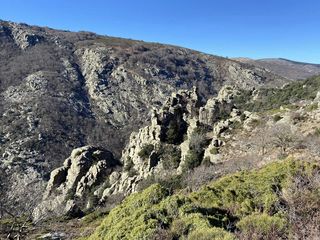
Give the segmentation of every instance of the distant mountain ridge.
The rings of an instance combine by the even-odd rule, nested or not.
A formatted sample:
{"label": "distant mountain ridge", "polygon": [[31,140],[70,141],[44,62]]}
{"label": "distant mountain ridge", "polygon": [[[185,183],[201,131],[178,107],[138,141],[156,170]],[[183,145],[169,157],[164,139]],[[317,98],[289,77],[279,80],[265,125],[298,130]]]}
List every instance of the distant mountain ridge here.
{"label": "distant mountain ridge", "polygon": [[256,60],[248,58],[238,57],[240,58],[234,58],[235,60],[240,62],[245,63],[251,64],[258,67],[264,68],[281,76],[286,78],[295,80],[308,78],[309,77],[320,74],[320,64],[307,63],[295,61],[283,58],[272,58],[256,59]]}

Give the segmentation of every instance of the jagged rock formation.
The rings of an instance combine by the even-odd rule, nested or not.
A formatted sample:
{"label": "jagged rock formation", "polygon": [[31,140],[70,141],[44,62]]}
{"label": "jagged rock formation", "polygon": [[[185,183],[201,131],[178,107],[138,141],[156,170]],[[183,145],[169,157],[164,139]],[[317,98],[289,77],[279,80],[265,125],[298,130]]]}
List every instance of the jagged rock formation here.
{"label": "jagged rock formation", "polygon": [[131,132],[146,124],[149,112],[152,108],[161,106],[167,97],[180,89],[191,89],[196,86],[203,101],[215,96],[221,87],[226,84],[248,88],[257,88],[262,85],[282,85],[287,80],[259,68],[240,63],[227,59],[177,47],[102,36],[86,32],[75,33],[0,21],[0,112],[0,165],[11,175],[25,174],[35,171],[39,177],[35,180],[43,181],[48,178],[49,172],[61,165],[72,149],[91,144],[106,146],[119,158],[125,141]]}
{"label": "jagged rock formation", "polygon": [[36,45],[36,44],[41,42],[44,38],[43,36],[37,34],[36,31],[26,31],[26,29],[22,26],[18,24],[13,23],[9,23],[9,24],[11,28],[11,32],[16,44],[23,50],[24,50],[29,47]]}
{"label": "jagged rock formation", "polygon": [[89,198],[93,195],[92,190],[98,186],[106,182],[110,174],[119,163],[114,158],[111,152],[94,147],[87,146],[73,150],[70,157],[66,159],[62,167],[58,168],[51,172],[50,179],[48,183],[41,203],[34,211],[33,215],[35,220],[38,220],[44,217],[67,214],[74,217],[82,213],[82,210],[92,207],[93,202],[91,202]]}
{"label": "jagged rock formation", "polygon": [[[63,167],[58,168],[52,172],[43,201],[38,208],[35,214],[36,217],[40,216],[40,212],[48,212],[45,206],[49,205],[55,213],[57,209],[65,204],[67,208],[60,210],[60,214],[69,212],[82,211],[90,208],[89,196],[96,198],[96,202],[104,203],[111,195],[120,194],[129,195],[137,190],[138,183],[151,176],[161,176],[179,174],[188,169],[197,166],[205,159],[210,162],[215,163],[220,161],[218,154],[211,151],[212,147],[217,149],[225,143],[219,137],[228,137],[226,131],[230,129],[233,123],[244,121],[240,117],[240,111],[233,105],[233,97],[237,94],[237,90],[230,86],[224,86],[216,98],[209,99],[205,105],[202,104],[196,88],[190,91],[182,90],[172,94],[167,100],[160,110],[153,109],[149,125],[131,134],[128,144],[123,150],[121,160],[123,167],[122,171],[117,170],[112,172],[112,156],[104,157],[94,149],[86,147],[74,150],[71,155],[65,162]],[[87,161],[87,154],[91,159],[94,155],[98,162]],[[78,198],[82,199],[81,205],[75,202]]]}

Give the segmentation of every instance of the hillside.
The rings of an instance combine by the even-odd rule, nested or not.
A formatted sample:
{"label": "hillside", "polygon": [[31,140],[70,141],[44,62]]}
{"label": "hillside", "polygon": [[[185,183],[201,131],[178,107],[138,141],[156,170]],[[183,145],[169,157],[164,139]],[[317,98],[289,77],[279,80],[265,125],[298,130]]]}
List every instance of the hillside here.
{"label": "hillside", "polygon": [[35,183],[41,190],[49,177],[50,171],[61,165],[73,149],[87,145],[101,146],[113,152],[116,158],[120,158],[122,149],[131,132],[146,124],[149,112],[153,107],[159,108],[170,94],[180,89],[190,89],[196,85],[203,101],[216,94],[223,85],[228,84],[248,89],[265,85],[280,85],[288,81],[262,69],[223,58],[173,46],[102,36],[88,32],[71,32],[0,21],[0,112],[0,159],[3,181],[14,187],[13,194],[20,188],[23,194],[24,186]]}
{"label": "hillside", "polygon": [[237,61],[254,65],[255,66],[260,68],[264,68],[274,73],[286,78],[295,80],[308,78],[320,74],[320,64],[315,64],[300,62],[298,62],[286,59],[280,58],[273,58],[259,59],[255,60],[247,58],[235,58]]}
{"label": "hillside", "polygon": [[[23,216],[33,217],[33,227],[28,227],[22,232],[27,239],[33,239],[46,233],[59,236],[63,239],[113,239],[117,238],[130,239],[209,239],[214,237],[218,239],[284,239],[290,237],[311,239],[319,234],[319,187],[320,137],[319,133],[320,117],[320,77],[315,77],[299,82],[294,82],[279,88],[262,88],[258,90],[248,90],[225,85],[216,97],[209,98],[205,104],[201,104],[200,98],[197,88],[190,90],[181,90],[168,97],[162,107],[152,111],[150,123],[131,134],[119,160],[115,159],[112,153],[102,148],[90,146],[75,149],[62,165],[51,172],[49,181],[43,194],[31,195],[41,203],[34,205],[27,204],[23,215],[19,219],[24,220]],[[10,219],[4,220],[3,231],[8,231],[12,223]],[[18,231],[22,223],[17,222],[13,231]]]}

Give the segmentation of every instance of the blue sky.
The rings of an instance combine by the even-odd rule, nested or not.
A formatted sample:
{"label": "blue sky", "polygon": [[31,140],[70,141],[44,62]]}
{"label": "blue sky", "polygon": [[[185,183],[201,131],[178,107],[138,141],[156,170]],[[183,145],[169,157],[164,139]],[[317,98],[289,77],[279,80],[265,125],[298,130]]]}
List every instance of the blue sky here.
{"label": "blue sky", "polygon": [[314,0],[204,0],[58,0],[1,0],[0,19],[75,31],[86,30],[101,34],[178,45],[218,55],[232,57],[246,57],[257,58],[280,57],[301,61],[320,63],[320,0]]}

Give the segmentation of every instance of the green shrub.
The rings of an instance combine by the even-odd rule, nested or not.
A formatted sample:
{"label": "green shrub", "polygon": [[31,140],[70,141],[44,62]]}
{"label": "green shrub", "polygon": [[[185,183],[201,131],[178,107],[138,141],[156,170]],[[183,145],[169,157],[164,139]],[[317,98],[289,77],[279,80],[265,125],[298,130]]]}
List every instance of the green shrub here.
{"label": "green shrub", "polygon": [[258,211],[262,212],[271,213],[280,203],[278,193],[286,183],[288,175],[295,170],[299,169],[305,164],[288,160],[280,161],[270,164],[259,170],[248,172],[241,172],[220,178],[220,179],[205,187],[201,190],[192,194],[192,198],[199,203],[201,207],[206,208],[222,207],[230,211],[234,216],[241,217]]}
{"label": "green shrub", "polygon": [[128,176],[131,177],[138,175],[138,173],[136,169],[132,168],[128,171]]}
{"label": "green shrub", "polygon": [[270,216],[264,213],[254,213],[251,215],[247,216],[242,219],[237,223],[237,227],[240,229],[242,238],[251,239],[279,239],[285,235],[287,230],[287,224],[285,219],[277,216]]}
{"label": "green shrub", "polygon": [[190,214],[183,216],[177,220],[173,221],[171,229],[174,234],[178,237],[186,236],[190,233],[198,228],[209,228],[210,224],[207,218],[205,218],[202,214],[196,213],[190,213]]}
{"label": "green shrub", "polygon": [[137,172],[134,168],[134,164],[131,158],[129,156],[127,160],[125,163],[124,167],[124,171],[128,172],[129,177],[131,177],[137,175]]}
{"label": "green shrub", "polygon": [[262,124],[262,121],[259,119],[252,119],[250,123],[250,126],[255,128]]}
{"label": "green shrub", "polygon": [[204,151],[205,147],[207,147],[210,141],[209,142],[206,138],[205,132],[205,129],[201,127],[197,127],[192,133],[190,137],[189,150],[186,156],[185,157],[185,163],[183,167],[183,170],[187,170],[192,169],[200,165],[203,159]]}
{"label": "green shrub", "polygon": [[240,118],[241,122],[245,121],[247,117],[246,116],[244,113],[241,113]]}
{"label": "green shrub", "polygon": [[310,112],[318,109],[318,103],[314,103],[312,104],[307,106],[306,109],[306,110]]}
{"label": "green shrub", "polygon": [[145,179],[139,182],[137,189],[140,191],[141,191],[151,186],[152,185],[157,183],[166,188],[171,193],[177,190],[181,189],[185,187],[185,183],[181,180],[183,180],[183,176],[181,175],[175,175],[167,177],[162,177],[156,178],[153,174]]}
{"label": "green shrub", "polygon": [[176,192],[175,191],[183,188],[187,186],[184,185],[184,182],[182,180],[183,176],[181,175],[175,175],[165,178],[161,178],[156,182],[158,183],[162,186],[169,190],[170,193]]}
{"label": "green shrub", "polygon": [[124,167],[124,171],[130,171],[134,165],[134,164],[131,158],[129,156],[127,160],[125,163]]}
{"label": "green shrub", "polygon": [[162,145],[161,145],[157,153],[158,154],[158,158],[162,160],[163,165],[164,169],[168,170],[169,169],[175,169],[179,166],[181,159],[181,152],[179,148],[173,145],[168,144],[164,144]]}
{"label": "green shrub", "polygon": [[213,227],[211,228],[201,228],[197,229],[189,234],[187,239],[190,240],[195,240],[193,239],[202,240],[235,240],[236,238],[230,233],[220,228]]}
{"label": "green shrub", "polygon": [[73,187],[69,189],[66,194],[65,201],[72,200],[74,199],[76,190],[76,187]]}
{"label": "green shrub", "polygon": [[101,209],[97,209],[99,210],[96,210],[88,214],[83,218],[81,220],[83,223],[88,224],[89,224],[95,221],[101,220],[101,218],[104,218],[108,213],[108,212]]}
{"label": "green shrub", "polygon": [[187,155],[185,156],[185,160],[183,168],[185,171],[191,169],[192,169],[200,165],[202,160],[202,156],[197,152],[193,150],[189,150]]}
{"label": "green shrub", "polygon": [[[89,239],[102,239],[106,240],[119,239],[129,240],[134,239],[150,239],[154,234],[158,225],[157,217],[159,218],[162,216],[160,211],[155,207],[166,197],[168,196],[168,191],[157,183],[148,188],[141,193],[132,194],[124,200],[122,204],[113,209],[101,224],[93,235]],[[162,221],[166,221],[165,217]],[[159,213],[159,216],[155,215]]]}
{"label": "green shrub", "polygon": [[154,145],[152,144],[148,144],[144,145],[138,154],[138,156],[144,159],[147,159],[150,155],[154,149]]}
{"label": "green shrub", "polygon": [[201,164],[205,166],[209,166],[212,165],[212,161],[211,163],[210,158],[209,156],[206,156],[203,160]]}

